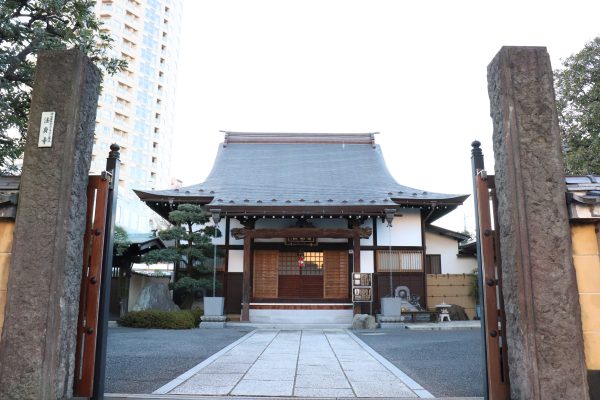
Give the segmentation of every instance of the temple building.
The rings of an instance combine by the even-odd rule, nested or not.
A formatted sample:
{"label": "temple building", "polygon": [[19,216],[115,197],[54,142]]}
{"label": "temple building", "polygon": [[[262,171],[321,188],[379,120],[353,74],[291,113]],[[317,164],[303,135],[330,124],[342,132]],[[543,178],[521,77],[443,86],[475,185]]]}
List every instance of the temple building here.
{"label": "temple building", "polygon": [[429,192],[399,185],[388,171],[380,147],[375,142],[375,134],[311,134],[226,132],[211,172],[204,183],[178,189],[153,191],[135,191],[141,200],[164,217],[179,204],[188,203],[200,204],[210,213],[219,213],[221,220],[219,227],[224,235],[214,240],[224,258],[219,271],[226,313],[240,315],[242,321],[261,322],[292,322],[297,321],[347,323],[354,313],[377,313],[380,309],[380,299],[391,295],[398,287],[405,286],[426,308],[426,231],[430,224],[462,204],[468,196]]}

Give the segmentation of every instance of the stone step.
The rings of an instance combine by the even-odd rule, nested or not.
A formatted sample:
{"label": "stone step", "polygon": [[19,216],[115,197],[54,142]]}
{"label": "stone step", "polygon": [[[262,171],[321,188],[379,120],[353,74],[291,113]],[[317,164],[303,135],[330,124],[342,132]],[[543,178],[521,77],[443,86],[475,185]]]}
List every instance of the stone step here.
{"label": "stone step", "polygon": [[291,330],[301,330],[314,329],[318,330],[323,329],[348,329],[352,327],[352,324],[340,323],[265,323],[241,322],[229,321],[225,325],[230,328],[238,328],[247,327],[259,329],[268,329]]}

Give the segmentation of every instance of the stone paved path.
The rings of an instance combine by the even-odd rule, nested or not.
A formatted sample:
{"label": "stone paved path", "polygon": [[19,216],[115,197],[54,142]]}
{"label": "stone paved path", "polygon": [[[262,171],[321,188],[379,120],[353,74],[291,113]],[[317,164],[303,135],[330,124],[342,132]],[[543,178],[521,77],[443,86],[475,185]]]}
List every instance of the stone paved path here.
{"label": "stone paved path", "polygon": [[180,377],[154,392],[158,394],[261,396],[328,397],[341,397],[432,398],[431,394],[379,355],[348,331],[341,330],[257,330]]}

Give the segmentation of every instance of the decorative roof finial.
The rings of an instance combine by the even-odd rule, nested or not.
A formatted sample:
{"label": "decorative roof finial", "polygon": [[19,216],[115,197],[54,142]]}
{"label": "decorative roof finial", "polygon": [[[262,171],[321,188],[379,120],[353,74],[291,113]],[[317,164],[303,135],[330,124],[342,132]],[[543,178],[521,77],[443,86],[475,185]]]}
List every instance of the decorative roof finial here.
{"label": "decorative roof finial", "polygon": [[120,159],[120,154],[119,149],[120,151],[120,147],[118,144],[114,143],[110,145],[110,150],[108,158]]}

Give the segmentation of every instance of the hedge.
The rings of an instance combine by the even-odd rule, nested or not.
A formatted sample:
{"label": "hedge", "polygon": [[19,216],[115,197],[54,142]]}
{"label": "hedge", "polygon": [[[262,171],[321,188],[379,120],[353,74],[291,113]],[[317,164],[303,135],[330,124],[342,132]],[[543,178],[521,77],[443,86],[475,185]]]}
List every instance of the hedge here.
{"label": "hedge", "polygon": [[199,308],[195,308],[191,310],[167,311],[154,310],[134,311],[128,313],[124,315],[117,321],[118,325],[126,327],[143,328],[168,329],[189,329],[198,327],[200,322],[200,318],[203,314],[203,310]]}

